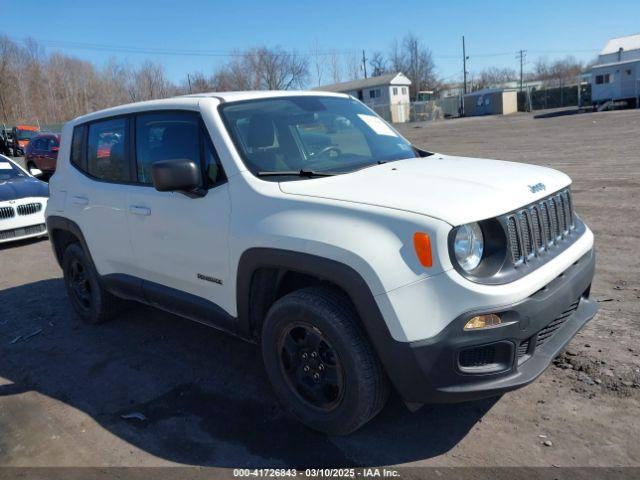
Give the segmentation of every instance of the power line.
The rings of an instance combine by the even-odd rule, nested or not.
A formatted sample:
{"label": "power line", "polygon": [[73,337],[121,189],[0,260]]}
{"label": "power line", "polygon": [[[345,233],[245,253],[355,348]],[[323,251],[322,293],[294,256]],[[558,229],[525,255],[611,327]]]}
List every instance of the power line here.
{"label": "power line", "polygon": [[[238,51],[179,49],[174,49],[106,44],[44,39],[9,37],[14,41],[25,43],[29,40],[33,40],[42,45],[48,47],[66,49],[88,50],[121,53],[174,56],[229,57],[239,57],[245,54]],[[334,50],[310,53],[292,52],[282,52],[281,55],[306,57],[319,55],[324,56],[344,55],[351,56],[356,54],[357,49],[350,50]],[[574,50],[529,50],[530,53],[543,54],[597,53],[599,49],[578,49]],[[474,53],[474,58],[510,56],[513,52],[496,52]],[[434,54],[432,58],[455,59],[459,58],[459,54]]]}
{"label": "power line", "polygon": [[[240,57],[244,55],[244,52],[234,51],[194,50],[171,49],[147,47],[138,47],[118,45],[101,44],[67,41],[36,39],[31,38],[38,43],[47,47],[67,49],[74,49],[138,54],[176,56],[226,57]],[[352,50],[333,51],[307,53],[291,52],[283,52],[278,54],[284,56],[296,56],[307,57],[312,56],[354,55],[357,50]],[[25,43],[30,39],[24,38],[11,38],[11,40],[19,42]]]}

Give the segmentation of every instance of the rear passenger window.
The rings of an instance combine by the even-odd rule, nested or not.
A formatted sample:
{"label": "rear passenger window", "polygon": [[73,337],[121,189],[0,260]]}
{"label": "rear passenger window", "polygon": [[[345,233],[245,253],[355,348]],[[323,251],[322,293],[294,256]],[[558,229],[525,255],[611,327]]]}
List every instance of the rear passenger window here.
{"label": "rear passenger window", "polygon": [[129,167],[127,145],[127,119],[113,119],[93,123],[89,125],[87,152],[87,173],[99,179],[115,182],[129,182]]}
{"label": "rear passenger window", "polygon": [[86,127],[83,125],[74,127],[73,132],[70,157],[70,162],[78,168],[83,169],[82,161],[83,155],[82,148],[85,132]]}

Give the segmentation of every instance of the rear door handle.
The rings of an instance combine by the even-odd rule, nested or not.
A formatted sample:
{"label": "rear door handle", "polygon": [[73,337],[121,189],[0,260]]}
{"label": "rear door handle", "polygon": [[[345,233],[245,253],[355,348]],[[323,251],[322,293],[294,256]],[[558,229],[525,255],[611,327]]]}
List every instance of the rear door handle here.
{"label": "rear door handle", "polygon": [[81,196],[73,196],[72,199],[72,203],[75,205],[84,206],[88,205],[89,201],[87,197]]}
{"label": "rear door handle", "polygon": [[151,215],[151,209],[147,207],[142,206],[138,206],[132,205],[133,206],[129,206],[129,212],[132,214],[136,215],[147,216]]}

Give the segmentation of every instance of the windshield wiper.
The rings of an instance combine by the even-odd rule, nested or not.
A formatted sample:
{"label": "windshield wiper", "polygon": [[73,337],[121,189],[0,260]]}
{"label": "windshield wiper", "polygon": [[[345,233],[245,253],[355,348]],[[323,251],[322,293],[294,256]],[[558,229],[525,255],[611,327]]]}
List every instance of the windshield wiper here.
{"label": "windshield wiper", "polygon": [[331,172],[326,172],[311,170],[299,169],[301,170],[279,171],[259,171],[256,175],[260,177],[267,176],[295,176],[311,178],[314,177],[325,177],[337,175],[337,173]]}

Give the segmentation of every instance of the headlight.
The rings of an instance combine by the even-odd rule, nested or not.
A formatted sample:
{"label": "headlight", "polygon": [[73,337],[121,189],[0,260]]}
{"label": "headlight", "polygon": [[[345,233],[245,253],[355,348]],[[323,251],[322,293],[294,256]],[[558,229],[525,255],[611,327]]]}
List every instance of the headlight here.
{"label": "headlight", "polygon": [[484,240],[481,228],[477,223],[466,224],[457,228],[453,245],[456,259],[462,269],[469,272],[473,270],[480,264],[484,249]]}

